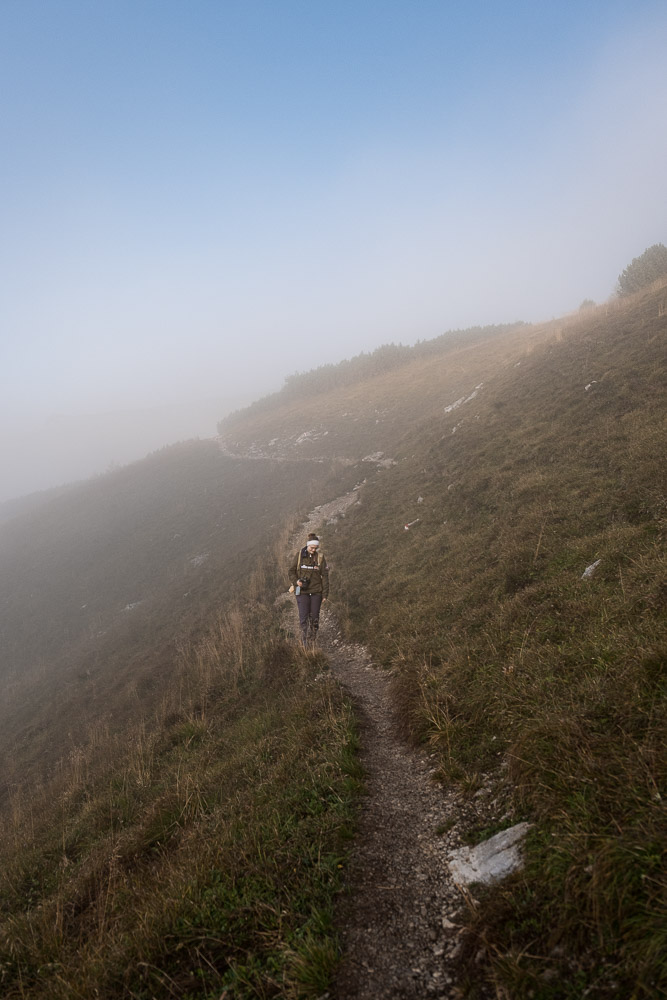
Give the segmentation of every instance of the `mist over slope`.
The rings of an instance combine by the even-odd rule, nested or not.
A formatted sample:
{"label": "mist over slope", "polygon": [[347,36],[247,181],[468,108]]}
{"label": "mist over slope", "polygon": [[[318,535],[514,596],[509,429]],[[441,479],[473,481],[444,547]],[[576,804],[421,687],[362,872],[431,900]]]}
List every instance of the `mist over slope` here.
{"label": "mist over slope", "polygon": [[533,822],[526,872],[479,899],[464,952],[466,996],[476,997],[500,987],[513,997],[654,996],[667,992],[660,952],[663,948],[667,718],[664,686],[667,661],[665,524],[667,487],[663,445],[667,439],[667,288],[659,283],[628,301],[616,301],[540,327],[521,327],[450,347],[428,344],[412,352],[382,351],[361,362],[376,370],[337,386],[332,371],[300,375],[284,392],[219,425],[227,447],[251,455],[335,455],[368,470],[358,503],[325,537],[335,574],[333,592],[352,639],[366,644],[394,675],[397,706],[406,732],[439,754],[442,778],[479,790],[482,778],[511,786],[514,805],[510,816],[497,814],[495,830],[520,818]]}
{"label": "mist over slope", "polygon": [[8,512],[19,507],[26,496],[37,491],[50,491],[59,485],[83,480],[140,459],[151,452],[178,441],[211,437],[221,412],[247,402],[249,396],[220,399],[197,398],[169,406],[138,409],[123,409],[120,403],[107,412],[85,411],[68,413],[0,411],[0,452],[3,456],[3,474],[0,486],[0,522]]}
{"label": "mist over slope", "polygon": [[436,412],[463,393],[467,396],[481,380],[491,377],[549,335],[547,328],[514,324],[450,333],[412,347],[388,345],[335,366],[331,365],[290,377],[282,391],[259,400],[249,408],[230,415],[217,426],[228,454],[286,458],[338,458],[352,463],[386,448],[394,448],[414,422]]}
{"label": "mist over slope", "polygon": [[[3,624],[0,651],[2,783],[10,784],[17,773],[28,779],[30,762],[48,769],[94,719],[109,718],[119,724],[130,714],[148,711],[172,678],[180,644],[194,637],[231,598],[238,583],[251,575],[280,525],[294,510],[294,472],[285,464],[258,465],[226,458],[213,441],[195,441],[173,446],[107,475],[72,488],[0,527],[0,603]],[[323,470],[313,462],[298,467],[302,500],[308,498]]]}
{"label": "mist over slope", "polygon": [[[436,753],[440,778],[474,793],[501,783],[512,809],[491,819],[493,830],[523,818],[533,823],[525,872],[478,896],[469,916],[460,973],[466,996],[652,998],[663,991],[665,794],[665,423],[667,287],[657,285],[638,295],[539,326],[519,324],[457,333],[411,348],[391,347],[290,379],[283,390],[220,422],[220,440],[175,446],[18,515],[0,528],[0,604],[3,614],[0,727],[5,832],[1,842],[8,889],[0,967],[6,996],[67,997],[67,991],[150,997],[169,979],[186,996],[195,966],[211,991],[231,988],[237,996],[321,995],[335,961],[329,913],[355,775],[351,713],[340,693],[314,685],[313,667],[285,638],[272,603],[285,581],[289,529],[311,508],[358,486],[358,503],[323,531],[335,609],[349,636],[368,645],[394,678],[396,710],[407,735]],[[38,822],[21,792],[43,795]]]}

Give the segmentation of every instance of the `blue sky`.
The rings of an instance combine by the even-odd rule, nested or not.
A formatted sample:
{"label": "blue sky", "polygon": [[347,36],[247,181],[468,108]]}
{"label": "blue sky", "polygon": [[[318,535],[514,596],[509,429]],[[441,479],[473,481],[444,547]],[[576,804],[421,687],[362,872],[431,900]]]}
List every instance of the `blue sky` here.
{"label": "blue sky", "polygon": [[218,398],[221,410],[280,386],[284,376],[394,341],[408,343],[472,324],[550,318],[577,308],[584,298],[602,301],[612,293],[618,273],[650,244],[667,241],[667,70],[667,8],[663,2],[584,0],[579,5],[433,0],[264,0],[1,0],[0,5],[0,274],[0,357],[3,409],[20,420]]}

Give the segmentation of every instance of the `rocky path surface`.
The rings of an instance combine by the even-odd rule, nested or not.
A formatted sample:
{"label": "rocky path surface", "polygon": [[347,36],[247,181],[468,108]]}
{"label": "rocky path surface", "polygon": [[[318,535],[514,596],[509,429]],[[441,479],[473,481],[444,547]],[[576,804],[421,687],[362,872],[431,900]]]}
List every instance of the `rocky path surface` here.
{"label": "rocky path surface", "polygon": [[348,894],[342,899],[337,920],[344,950],[333,993],[340,1000],[388,998],[458,997],[450,967],[457,949],[456,918],[462,899],[450,876],[446,858],[450,838],[444,835],[456,814],[457,803],[432,781],[433,762],[416,754],[397,735],[387,690],[387,677],[372,666],[363,648],[332,642],[335,627],[328,615],[324,625],[323,645],[330,658],[332,670],[353,697],[360,723],[366,790],[358,830],[347,873]]}
{"label": "rocky path surface", "polygon": [[[319,642],[330,661],[332,672],[353,698],[360,725],[366,792],[347,872],[347,891],[340,900],[338,926],[343,946],[343,956],[332,991],[324,996],[337,1000],[408,1000],[412,998],[456,998],[462,996],[455,984],[453,961],[459,948],[457,918],[463,902],[461,890],[454,884],[447,863],[448,851],[459,846],[461,825],[469,822],[476,808],[434,780],[435,759],[414,750],[400,737],[388,690],[389,676],[374,667],[365,648],[342,641],[331,603],[323,607]],[[355,492],[314,510],[294,541],[295,550],[310,531],[323,532],[358,499]],[[289,602],[292,632],[299,633],[295,602]]]}

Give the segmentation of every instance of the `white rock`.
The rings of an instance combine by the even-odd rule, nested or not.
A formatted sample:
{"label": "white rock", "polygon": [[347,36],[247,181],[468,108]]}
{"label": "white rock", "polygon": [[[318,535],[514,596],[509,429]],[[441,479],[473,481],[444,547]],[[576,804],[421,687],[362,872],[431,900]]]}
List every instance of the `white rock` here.
{"label": "white rock", "polygon": [[587,567],[581,577],[581,579],[590,579],[595,573],[602,561],[603,560],[599,559]]}
{"label": "white rock", "polygon": [[484,383],[480,383],[475,388],[473,392],[467,397],[461,397],[455,401],[455,402],[444,407],[444,412],[449,413],[456,409],[460,406],[471,401],[477,397],[479,390],[483,387]]}
{"label": "white rock", "polygon": [[488,884],[503,878],[521,867],[520,842],[532,825],[524,821],[492,837],[475,847],[464,847],[451,852],[448,859],[449,867],[455,882],[460,885],[466,885],[474,882]]}

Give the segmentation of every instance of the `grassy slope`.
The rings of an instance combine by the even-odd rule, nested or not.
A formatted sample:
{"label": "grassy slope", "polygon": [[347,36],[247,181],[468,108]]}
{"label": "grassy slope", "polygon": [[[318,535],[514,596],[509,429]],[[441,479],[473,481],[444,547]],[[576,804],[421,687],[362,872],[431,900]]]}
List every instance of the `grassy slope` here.
{"label": "grassy slope", "polygon": [[[290,457],[325,455],[353,462],[382,449],[399,463],[375,472],[372,463],[342,466],[326,486],[327,464],[231,463],[240,477],[227,496],[233,514],[255,497],[259,503],[231,561],[222,549],[198,568],[196,613],[184,613],[183,584],[196,555],[217,536],[211,511],[222,502],[209,457],[187,475],[180,511],[172,485],[158,490],[126,548],[127,566],[157,524],[151,559],[185,526],[188,543],[145,578],[162,581],[145,628],[107,648],[97,685],[122,718],[66,737],[70,753],[32,802],[13,793],[1,837],[0,981],[6,996],[218,996],[224,987],[239,996],[307,995],[321,992],[336,951],[327,925],[355,784],[354,733],[348,707],[334,688],[313,680],[321,664],[295,656],[270,623],[272,596],[281,585],[287,522],[300,510],[368,477],[361,504],[325,538],[334,565],[334,591],[351,633],[372,645],[379,660],[394,668],[406,728],[441,752],[443,778],[476,787],[478,773],[506,766],[516,787],[515,814],[535,820],[526,872],[483,898],[471,915],[470,955],[479,955],[469,990],[486,979],[515,997],[654,996],[660,987],[664,921],[658,887],[664,830],[661,800],[665,637],[659,606],[664,569],[661,445],[664,436],[664,292],[545,327],[478,332],[471,338],[420,346],[359,380],[326,372],[325,386],[308,395],[300,384],[221,425],[222,435],[244,452],[252,443]],[[35,716],[57,742],[64,718],[84,705],[91,690],[75,671],[87,632],[72,634],[56,677],[69,679],[61,717],[51,718],[48,686],[38,694]],[[111,595],[102,613],[131,601],[123,572],[110,572]],[[239,589],[246,610],[231,608],[217,624],[214,608],[229,600],[230,589]],[[137,505],[133,496],[115,542],[124,540]],[[583,567],[602,558],[596,577],[581,582]],[[7,713],[3,721],[17,750],[15,720]],[[306,429],[323,433],[316,441],[294,443]],[[53,635],[74,616],[51,616]],[[29,762],[34,733],[17,748]],[[146,640],[162,634],[159,656]],[[180,655],[167,643],[180,635]],[[132,689],[137,668],[145,683]]]}
{"label": "grassy slope", "polygon": [[322,664],[286,645],[271,622],[271,607],[254,609],[265,613],[262,635],[235,611],[185,656],[181,673],[155,717],[127,726],[119,738],[79,747],[41,795],[17,801],[1,835],[0,952],[0,992],[4,998],[134,997],[218,998],[226,989],[234,997],[307,996],[322,993],[337,954],[332,929],[332,900],[338,886],[357,782],[356,741],[350,709],[333,683],[313,679]]}
{"label": "grassy slope", "polygon": [[[359,505],[327,542],[352,636],[371,645],[377,658],[393,669],[406,729],[441,751],[443,777],[477,786],[477,774],[505,765],[516,789],[515,814],[535,820],[526,873],[488,895],[471,920],[470,955],[485,956],[482,977],[514,997],[653,996],[667,992],[664,967],[665,721],[664,698],[665,638],[665,334],[667,315],[664,287],[539,328],[493,331],[469,344],[440,342],[421,357],[418,350],[364,379],[308,395],[318,373],[220,427],[222,436],[239,446],[356,458],[381,449],[399,463],[370,477]],[[482,968],[471,971],[470,994],[474,996]],[[591,580],[581,580],[585,568],[601,560]],[[315,440],[294,443],[308,429]]]}
{"label": "grassy slope", "polygon": [[[526,872],[486,895],[472,917],[470,996],[484,977],[518,997],[665,996],[665,778],[665,578],[665,309],[665,288],[608,313],[601,309],[499,375],[488,392],[455,411],[424,422],[406,436],[399,451],[406,459],[367,487],[361,505],[334,536],[332,554],[345,595],[351,634],[371,644],[377,657],[396,670],[396,692],[409,730],[441,751],[443,776],[475,783],[475,775],[505,763],[516,789],[515,814],[535,821]],[[601,563],[591,580],[581,580],[584,569],[598,559]],[[419,517],[408,533],[402,524]]]}
{"label": "grassy slope", "polygon": [[[164,450],[109,475],[74,488],[65,495],[5,524],[0,531],[0,604],[3,628],[0,638],[0,800],[15,777],[25,788],[34,767],[43,775],[95,724],[116,727],[150,709],[177,669],[180,647],[205,627],[243,579],[250,578],[280,525],[295,512],[295,474],[288,464],[249,463],[226,459],[212,442],[192,442]],[[322,466],[299,465],[300,503],[306,506],[322,478]]]}
{"label": "grassy slope", "polygon": [[[330,918],[358,779],[354,727],[349,705],[328,678],[316,680],[322,661],[299,653],[282,637],[272,600],[284,583],[282,568],[287,529],[296,510],[321,498],[322,465],[252,463],[225,460],[214,446],[187,446],[167,451],[71,494],[69,505],[48,505],[25,520],[15,519],[4,544],[19,596],[5,591],[8,643],[20,628],[22,601],[34,594],[44,614],[33,613],[34,643],[46,658],[44,669],[15,680],[3,709],[5,803],[0,818],[0,994],[4,997],[218,997],[225,989],[235,996],[305,996],[321,993],[337,953]],[[77,617],[84,591],[110,636],[91,635]],[[121,612],[130,587],[146,600],[146,613],[132,629]],[[82,670],[90,649],[96,652],[94,681]],[[189,560],[205,551],[209,559],[195,567]]]}
{"label": "grassy slope", "polygon": [[[362,357],[361,372],[365,376],[353,379],[342,364],[340,385],[327,366],[297,380],[294,387],[261,401],[254,406],[221,422],[219,428],[221,436],[233,450],[243,453],[255,446],[265,453],[294,458],[322,457],[357,461],[380,450],[391,456],[408,428],[427,416],[441,412],[443,407],[472,392],[478,383],[495,378],[498,372],[551,335],[549,328],[516,326],[504,328],[491,327],[465,335],[452,335],[401,350],[391,365],[382,365],[385,349],[380,349],[378,363],[370,364],[376,356]],[[298,438],[312,431],[314,437],[298,442]]]}

